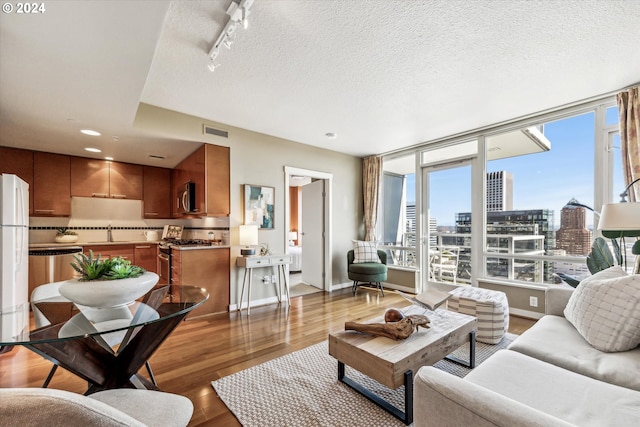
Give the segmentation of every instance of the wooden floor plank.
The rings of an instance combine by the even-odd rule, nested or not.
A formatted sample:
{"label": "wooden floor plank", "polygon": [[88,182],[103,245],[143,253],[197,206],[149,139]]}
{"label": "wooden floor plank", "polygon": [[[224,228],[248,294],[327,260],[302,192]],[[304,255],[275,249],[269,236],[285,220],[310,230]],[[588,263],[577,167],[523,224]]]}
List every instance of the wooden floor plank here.
{"label": "wooden floor plank", "polygon": [[[343,330],[345,321],[356,321],[382,315],[387,308],[407,306],[406,300],[390,290],[385,290],[385,298],[377,291],[360,288],[354,298],[349,289],[328,293],[317,293],[291,298],[291,307],[275,304],[251,308],[251,316],[235,312],[182,322],[175,331],[162,345],[150,361],[159,386],[165,391],[187,396],[194,404],[194,414],[189,426],[240,426],[235,417],[217,396],[209,382],[326,340],[329,332]],[[50,362],[23,348],[15,347],[13,351],[0,356],[0,387],[40,387],[51,367]],[[83,393],[86,389],[86,382],[59,368],[48,387]],[[533,320],[512,316],[510,322],[510,332],[521,333],[533,324]],[[143,368],[141,375],[148,375]]]}

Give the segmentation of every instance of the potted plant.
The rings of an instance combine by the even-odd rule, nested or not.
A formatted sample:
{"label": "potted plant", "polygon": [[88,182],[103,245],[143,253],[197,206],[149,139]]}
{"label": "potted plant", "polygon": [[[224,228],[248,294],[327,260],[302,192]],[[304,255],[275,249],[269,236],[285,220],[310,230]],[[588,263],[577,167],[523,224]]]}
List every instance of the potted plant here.
{"label": "potted plant", "polygon": [[55,237],[55,241],[59,243],[72,243],[78,241],[78,236],[76,232],[65,227],[57,228],[57,232]]}
{"label": "potted plant", "polygon": [[77,304],[90,307],[114,307],[128,304],[145,294],[157,283],[159,278],[156,273],[149,272],[138,266],[132,265],[130,261],[120,257],[102,259],[100,255],[94,257],[93,252],[89,250],[89,255],[81,254],[74,256],[75,261],[70,265],[80,274],[78,278],[65,281],[59,288],[60,294]]}

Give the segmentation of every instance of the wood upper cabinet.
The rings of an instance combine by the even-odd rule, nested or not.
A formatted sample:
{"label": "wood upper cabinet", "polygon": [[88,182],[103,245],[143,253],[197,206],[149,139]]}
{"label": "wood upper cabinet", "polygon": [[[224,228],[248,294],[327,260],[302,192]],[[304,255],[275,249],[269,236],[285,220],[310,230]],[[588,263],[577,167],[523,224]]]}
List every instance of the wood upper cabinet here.
{"label": "wood upper cabinet", "polygon": [[141,165],[136,165],[102,160],[77,157],[71,157],[71,196],[132,199],[137,200],[142,200],[143,169]]}
{"label": "wood upper cabinet", "polygon": [[71,196],[86,197],[109,197],[109,162],[104,160],[76,157],[71,157]]}
{"label": "wood upper cabinet", "polygon": [[109,192],[111,198],[117,198],[138,200],[142,200],[143,192],[143,167],[139,165],[115,162],[109,162]]}
{"label": "wood upper cabinet", "polygon": [[230,148],[209,144],[205,144],[197,150],[179,164],[173,171],[172,202],[172,213],[174,217],[181,216],[177,212],[177,187],[189,181],[195,183],[196,201],[197,210],[193,215],[204,216],[230,216]]}
{"label": "wood upper cabinet", "polygon": [[143,217],[153,219],[164,219],[172,217],[171,210],[171,169],[147,166],[143,166]]}
{"label": "wood upper cabinet", "polygon": [[205,161],[205,187],[206,195],[204,211],[207,216],[229,216],[230,212],[230,148],[208,144],[205,147],[206,160]]}
{"label": "wood upper cabinet", "polygon": [[33,152],[33,167],[34,171],[33,186],[33,216],[70,216],[71,212],[70,175],[70,157],[65,155],[56,154],[41,152]]}
{"label": "wood upper cabinet", "polygon": [[34,198],[33,179],[34,175],[33,162],[33,151],[9,147],[0,147],[0,174],[4,173],[17,175],[29,185],[29,214],[33,215]]}

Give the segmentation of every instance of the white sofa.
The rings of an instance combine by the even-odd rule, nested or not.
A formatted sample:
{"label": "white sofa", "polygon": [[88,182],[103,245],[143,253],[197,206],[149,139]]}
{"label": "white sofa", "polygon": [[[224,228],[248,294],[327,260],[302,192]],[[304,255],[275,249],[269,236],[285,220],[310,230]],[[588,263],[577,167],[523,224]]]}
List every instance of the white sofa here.
{"label": "white sofa", "polygon": [[[463,379],[429,366],[421,368],[416,375],[414,383],[414,427],[435,426],[440,427],[470,425],[477,427],[488,426],[616,426],[640,426],[640,346],[627,351],[606,352],[595,349],[562,314],[574,289],[568,286],[549,288],[546,294],[546,315],[519,337],[505,350],[500,350],[476,368]],[[631,308],[636,318],[640,310],[640,303]]]}

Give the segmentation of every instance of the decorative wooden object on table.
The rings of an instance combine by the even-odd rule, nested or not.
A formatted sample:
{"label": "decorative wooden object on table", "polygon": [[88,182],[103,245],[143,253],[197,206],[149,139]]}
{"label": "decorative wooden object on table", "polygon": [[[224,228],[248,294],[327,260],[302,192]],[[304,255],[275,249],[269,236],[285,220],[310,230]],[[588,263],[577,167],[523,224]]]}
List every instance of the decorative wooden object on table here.
{"label": "decorative wooden object on table", "polygon": [[426,315],[410,315],[403,318],[399,321],[383,323],[368,323],[345,322],[345,330],[351,330],[396,339],[406,339],[413,333],[414,329],[417,331],[419,327],[428,328],[430,321]]}

